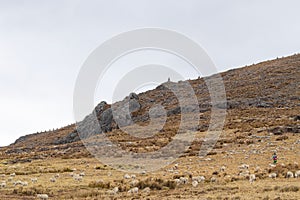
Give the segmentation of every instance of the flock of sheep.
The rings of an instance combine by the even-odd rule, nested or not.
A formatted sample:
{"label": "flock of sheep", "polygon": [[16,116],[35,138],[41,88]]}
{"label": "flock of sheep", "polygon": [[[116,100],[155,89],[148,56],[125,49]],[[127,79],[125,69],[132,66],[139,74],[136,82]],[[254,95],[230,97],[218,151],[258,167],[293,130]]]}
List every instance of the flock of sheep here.
{"label": "flock of sheep", "polygon": [[[190,183],[190,180],[193,187],[197,187],[201,183],[206,181],[206,176],[196,176],[186,177],[182,176],[173,180],[177,185],[186,185]],[[237,167],[239,171],[238,176],[248,178],[251,185],[256,179],[255,173],[258,173],[261,169],[258,167],[255,168],[254,173],[251,174],[249,170],[249,165],[243,164]],[[12,180],[16,177],[16,173],[11,173],[6,181],[0,181],[0,188],[4,188],[7,186],[7,182],[12,182],[13,187],[20,186],[28,186],[28,181],[19,181],[21,180],[14,181]],[[135,186],[139,183],[135,174],[131,175],[125,174],[123,177],[124,180],[131,180],[130,185],[132,188],[127,192],[133,194],[139,193],[139,188]],[[85,175],[85,172],[81,172],[77,174],[77,173],[72,172],[68,175],[76,181],[82,181]],[[300,178],[300,170],[294,172],[288,171],[285,176],[285,178]],[[112,189],[107,191],[107,194],[112,195],[116,195],[119,191],[119,187],[115,187]],[[42,200],[46,200],[49,198],[47,194],[37,194],[37,198]],[[59,174],[55,174],[54,176],[50,178],[49,182],[55,183],[60,176]],[[278,177],[278,174],[274,173],[269,173],[268,177],[274,179]],[[217,176],[212,176],[208,181],[213,183],[217,181]],[[35,177],[30,179],[32,183],[37,183],[39,179]],[[220,172],[225,172],[226,168],[225,166],[220,167]],[[174,164],[173,170],[178,170],[178,164]],[[150,192],[150,188],[146,188],[142,191],[149,193]],[[7,176],[4,174],[0,174],[0,178],[4,178]],[[269,165],[272,167],[277,167],[274,165]],[[107,176],[111,176],[110,172]]]}

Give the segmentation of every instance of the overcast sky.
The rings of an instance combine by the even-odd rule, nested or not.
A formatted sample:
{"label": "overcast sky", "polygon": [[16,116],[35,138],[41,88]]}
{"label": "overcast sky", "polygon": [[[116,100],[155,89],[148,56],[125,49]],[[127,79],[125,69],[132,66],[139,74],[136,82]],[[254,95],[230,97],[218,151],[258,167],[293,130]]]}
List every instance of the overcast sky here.
{"label": "overcast sky", "polygon": [[[213,60],[219,71],[242,66],[273,58],[299,53],[300,41],[300,11],[300,1],[296,0],[250,0],[225,0],[186,0],[182,1],[176,0],[103,0],[50,0],[46,1],[34,0],[0,0],[0,130],[0,146],[7,145],[13,142],[20,136],[35,132],[63,126],[73,122],[73,97],[74,85],[81,66],[91,52],[104,41],[117,34],[134,29],[146,27],[158,27],[174,30],[184,34],[200,44]],[[104,93],[97,96],[96,101],[110,98]]]}

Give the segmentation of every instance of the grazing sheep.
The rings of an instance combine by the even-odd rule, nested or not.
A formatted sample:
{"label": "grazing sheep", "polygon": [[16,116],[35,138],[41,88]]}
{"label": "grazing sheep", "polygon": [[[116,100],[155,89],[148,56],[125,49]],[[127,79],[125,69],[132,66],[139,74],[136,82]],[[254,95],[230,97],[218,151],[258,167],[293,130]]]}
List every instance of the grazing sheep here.
{"label": "grazing sheep", "polygon": [[56,179],[60,177],[60,175],[59,174],[55,174],[54,177],[55,179],[56,177]]}
{"label": "grazing sheep", "polygon": [[192,184],[193,187],[197,187],[198,185],[198,181],[193,181]]}
{"label": "grazing sheep", "polygon": [[32,183],[36,183],[38,179],[36,178],[31,178]]}
{"label": "grazing sheep", "polygon": [[175,183],[178,185],[182,184],[181,183],[181,180],[179,179],[174,179]]}
{"label": "grazing sheep", "polygon": [[216,177],[212,177],[210,181],[212,182],[216,182],[217,178],[216,180]]}
{"label": "grazing sheep", "polygon": [[224,172],[226,169],[225,165],[224,167],[223,165],[220,169],[220,171]]}
{"label": "grazing sheep", "polygon": [[26,182],[22,182],[22,186],[28,186],[28,182],[24,181]]}
{"label": "grazing sheep", "polygon": [[47,194],[37,194],[37,198],[38,198],[42,200],[47,200],[49,198]]}
{"label": "grazing sheep", "polygon": [[178,168],[178,164],[175,164],[173,168],[175,170],[179,169]]}
{"label": "grazing sheep", "polygon": [[294,177],[293,172],[289,171],[288,171],[285,178],[293,178]]}
{"label": "grazing sheep", "polygon": [[73,177],[75,181],[82,181],[83,179],[83,177],[78,175],[76,175]]}
{"label": "grazing sheep", "polygon": [[50,177],[50,182],[54,182],[52,183],[56,182],[56,178],[52,177],[51,179]]}
{"label": "grazing sheep", "polygon": [[116,194],[117,193],[119,192],[119,188],[118,187],[114,187],[113,190]]}
{"label": "grazing sheep", "polygon": [[205,181],[205,177],[203,176],[196,176],[198,177],[194,177],[193,176],[192,181],[197,181],[198,183],[203,182]]}
{"label": "grazing sheep", "polygon": [[132,174],[134,175],[131,175],[132,180],[133,179],[136,179],[136,175]]}
{"label": "grazing sheep", "polygon": [[131,177],[127,174],[125,174],[124,177],[124,179],[130,179]]}
{"label": "grazing sheep", "polygon": [[139,189],[138,187],[135,187],[131,189],[127,192],[133,194],[135,193],[138,193]]}
{"label": "grazing sheep", "polygon": [[258,166],[256,167],[254,172],[257,173],[262,169]]}
{"label": "grazing sheep", "polygon": [[240,170],[249,169],[249,165],[245,164],[243,164],[238,167]]}
{"label": "grazing sheep", "polygon": [[81,172],[79,175],[79,176],[84,177],[85,176],[85,172]]}
{"label": "grazing sheep", "polygon": [[142,192],[146,194],[149,194],[151,190],[149,187],[147,187],[143,189]]}
{"label": "grazing sheep", "polygon": [[277,175],[276,173],[272,173],[268,175],[270,176],[269,177],[274,179],[278,176]]}
{"label": "grazing sheep", "polygon": [[295,178],[300,178],[300,170],[299,170],[295,172]]}
{"label": "grazing sheep", "polygon": [[256,179],[256,178],[255,174],[251,174],[249,177],[249,182],[252,184]]}
{"label": "grazing sheep", "polygon": [[140,182],[138,180],[134,180],[131,182],[131,186],[135,186]]}
{"label": "grazing sheep", "polygon": [[181,184],[187,184],[188,182],[188,178],[184,177],[180,177],[180,180]]}
{"label": "grazing sheep", "polygon": [[5,188],[6,186],[6,182],[2,182],[0,185],[1,188]]}
{"label": "grazing sheep", "polygon": [[119,192],[119,188],[117,187],[113,188],[112,190],[108,190],[107,193],[110,195],[115,195]]}
{"label": "grazing sheep", "polygon": [[15,177],[17,175],[15,173],[11,173],[10,175],[11,177]]}
{"label": "grazing sheep", "polygon": [[14,186],[20,185],[23,185],[23,182],[19,180],[13,183]]}
{"label": "grazing sheep", "polygon": [[146,175],[146,171],[142,171],[141,173],[142,175]]}

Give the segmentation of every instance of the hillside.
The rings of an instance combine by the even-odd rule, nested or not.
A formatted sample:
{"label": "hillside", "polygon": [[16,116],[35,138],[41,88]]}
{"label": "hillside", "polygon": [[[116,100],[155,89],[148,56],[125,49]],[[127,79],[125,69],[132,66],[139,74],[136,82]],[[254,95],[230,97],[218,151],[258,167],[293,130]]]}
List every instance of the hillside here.
{"label": "hillside", "polygon": [[[86,149],[77,132],[77,128],[84,130],[85,135],[80,135],[87,141],[95,142],[101,140],[101,134],[106,134],[114,144],[118,144],[122,149],[128,152],[153,152],[167,145],[178,130],[181,118],[181,112],[177,97],[167,88],[174,87],[180,88],[187,81],[173,82],[166,82],[152,90],[138,94],[129,94],[123,101],[110,105],[105,102],[99,102],[94,111],[102,128],[94,131],[90,114],[80,123],[78,127],[74,124],[47,132],[37,133],[21,137],[14,144],[0,149],[0,157],[1,163],[0,173],[8,175],[14,172],[20,175],[19,179],[26,180],[31,176],[39,177],[42,183],[20,189],[16,189],[11,183],[6,190],[0,190],[0,197],[17,199],[21,196],[30,199],[35,195],[42,192],[47,193],[54,199],[130,199],[134,198],[139,199],[248,199],[300,199],[299,191],[300,187],[299,179],[285,179],[287,171],[295,172],[299,170],[300,142],[300,53],[295,55],[268,61],[253,65],[231,70],[221,73],[225,85],[227,104],[219,105],[220,109],[226,109],[227,114],[223,132],[213,149],[205,158],[197,157],[209,125],[211,110],[210,96],[204,80],[209,77],[187,80],[193,88],[199,103],[199,125],[196,130],[187,130],[195,133],[197,137],[176,162],[156,172],[144,174],[136,174],[138,183],[133,183],[123,179],[124,174],[98,162]],[[112,107],[122,108],[125,102],[129,102],[132,117],[134,122],[142,127],[150,124],[149,109],[154,105],[160,104],[166,109],[167,119],[163,129],[153,136],[144,139],[140,139],[123,132],[112,118],[111,111]],[[72,171],[76,173],[85,171],[86,175],[82,182],[74,182],[67,174]],[[54,173],[60,173],[66,180],[61,179],[60,184],[45,187]],[[143,129],[136,129],[131,122],[125,118],[121,121],[127,130],[135,129],[137,133],[143,134]],[[199,186],[191,186],[192,178],[201,175],[205,176],[206,180]],[[127,191],[134,186],[142,190],[149,188],[150,192],[141,192],[137,194],[128,194]],[[273,166],[270,159],[274,151],[278,152],[279,164]],[[188,184],[176,185],[174,180],[185,176],[188,180]],[[108,190],[117,186],[121,189],[117,194],[107,195]],[[249,174],[255,174],[257,178],[254,185],[249,183]],[[271,173],[276,173],[277,179],[268,178]],[[245,169],[240,169],[242,164],[250,165]],[[120,166],[124,171],[129,166]],[[186,112],[194,112],[188,108]],[[185,94],[184,90],[180,91]]]}
{"label": "hillside", "polygon": [[[269,130],[285,123],[278,124],[277,117],[282,118],[286,115],[281,115],[281,112],[289,112],[290,117],[294,117],[299,114],[300,92],[298,81],[300,78],[300,54],[288,57],[264,62],[258,64],[237,69],[230,70],[221,74],[224,82],[226,92],[228,115],[227,121],[225,125],[225,129],[233,129],[240,128],[242,132],[247,132],[255,129],[264,127]],[[169,134],[171,135],[174,130],[166,131],[169,127],[168,123],[169,121],[176,130],[176,120],[180,115],[180,108],[175,95],[163,85],[166,84],[179,84],[181,83],[165,83],[153,90],[142,93],[136,96],[139,106],[138,110],[132,113],[133,121],[140,124],[146,124],[149,119],[149,108],[158,103],[164,106],[167,111],[169,120],[164,128],[164,137]],[[65,149],[70,143],[79,141],[75,124],[51,131],[29,135],[20,138],[8,148],[18,152],[35,150],[35,152],[50,148],[54,145],[63,145]],[[210,113],[210,102],[209,93],[203,78],[188,81],[192,85],[199,102],[200,111],[203,115],[199,131],[206,131]],[[239,123],[234,123],[232,118],[237,118],[237,116],[232,116],[231,113],[235,113],[235,115],[242,114],[244,110],[249,110],[253,119],[250,124],[243,124],[242,128]],[[107,127],[102,127],[105,132],[111,132],[111,136],[116,132],[120,135],[114,121],[111,121]],[[102,113],[111,107],[102,101],[96,108],[97,113],[99,120]],[[257,115],[267,113],[271,109],[273,114],[264,119],[268,124],[257,124],[260,120]],[[293,127],[293,131],[299,131],[296,121],[288,125]],[[123,102],[118,102],[115,104],[120,104]],[[86,122],[85,126],[90,125]],[[75,145],[80,146],[80,144]]]}

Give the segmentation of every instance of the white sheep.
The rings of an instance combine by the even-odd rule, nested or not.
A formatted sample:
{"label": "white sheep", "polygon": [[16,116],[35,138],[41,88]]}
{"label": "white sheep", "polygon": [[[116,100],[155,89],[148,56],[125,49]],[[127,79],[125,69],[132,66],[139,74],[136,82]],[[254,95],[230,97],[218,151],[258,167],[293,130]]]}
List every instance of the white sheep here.
{"label": "white sheep", "polygon": [[60,177],[60,174],[56,174],[55,173],[54,178],[56,178],[56,179]]}
{"label": "white sheep", "polygon": [[252,184],[256,179],[256,178],[255,174],[251,174],[249,177],[249,182]]}
{"label": "white sheep", "polygon": [[127,174],[125,174],[124,177],[124,179],[130,179],[131,177]]}
{"label": "white sheep", "polygon": [[178,185],[182,184],[181,183],[181,180],[179,179],[174,179],[174,182]]}
{"label": "white sheep", "polygon": [[19,180],[13,183],[14,186],[20,185],[23,185],[23,182]]}
{"label": "white sheep", "polygon": [[194,177],[193,176],[192,181],[197,181],[198,183],[203,182],[205,181],[205,177],[203,176],[196,176],[198,177]]}
{"label": "white sheep", "polygon": [[135,186],[140,182],[138,180],[134,180],[131,182],[131,186]]}
{"label": "white sheep", "polygon": [[136,175],[132,174],[134,175],[131,175],[132,180],[133,179],[136,179]]}
{"label": "white sheep", "polygon": [[78,175],[76,175],[73,177],[75,181],[82,181],[83,179],[83,177]]}
{"label": "white sheep", "polygon": [[84,177],[85,176],[85,172],[81,172],[79,175],[79,176]]}
{"label": "white sheep", "polygon": [[10,175],[11,177],[15,177],[17,175],[15,173],[11,173]]}
{"label": "white sheep", "polygon": [[187,184],[188,182],[188,178],[184,177],[180,177],[181,184]]}
{"label": "white sheep", "polygon": [[22,182],[22,186],[28,186],[28,182],[24,181],[26,182]]}
{"label": "white sheep", "polygon": [[0,185],[1,188],[5,188],[6,186],[6,182],[2,182]]}
{"label": "white sheep", "polygon": [[240,170],[246,169],[249,169],[249,165],[245,164],[243,164],[238,167]]}
{"label": "white sheep", "polygon": [[197,187],[198,185],[198,181],[193,181],[192,184],[193,187]]}
{"label": "white sheep", "polygon": [[42,200],[47,200],[49,198],[47,194],[37,194],[37,198],[38,198]]}
{"label": "white sheep", "polygon": [[210,181],[212,182],[216,182],[217,178],[216,180],[216,177],[212,177]]}
{"label": "white sheep", "polygon": [[36,178],[31,178],[32,183],[36,183],[38,179]]}
{"label": "white sheep", "polygon": [[300,170],[299,170],[295,172],[295,178],[300,178]]}
{"label": "white sheep", "polygon": [[294,172],[288,171],[286,175],[286,178],[293,178],[294,177],[293,173]]}
{"label": "white sheep", "polygon": [[114,187],[113,190],[116,194],[117,193],[119,192],[119,188],[118,187]]}
{"label": "white sheep", "polygon": [[220,171],[224,172],[226,169],[225,165],[224,167],[223,165],[220,169]]}
{"label": "white sheep", "polygon": [[52,177],[51,179],[50,177],[50,182],[54,182],[52,183],[56,182],[56,178]]}
{"label": "white sheep", "polygon": [[133,194],[135,193],[138,193],[139,189],[138,187],[135,187],[131,189],[127,192]]}
{"label": "white sheep", "polygon": [[272,173],[268,175],[270,176],[269,177],[274,179],[278,176],[277,175],[276,173]]}

